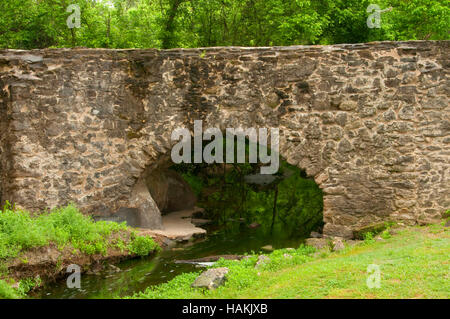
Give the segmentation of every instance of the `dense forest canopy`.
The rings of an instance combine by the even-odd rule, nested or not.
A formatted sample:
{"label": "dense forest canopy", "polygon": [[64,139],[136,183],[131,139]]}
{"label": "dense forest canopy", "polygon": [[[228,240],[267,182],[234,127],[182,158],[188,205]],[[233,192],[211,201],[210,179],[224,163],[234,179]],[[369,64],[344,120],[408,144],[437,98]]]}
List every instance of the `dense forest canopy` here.
{"label": "dense forest canopy", "polygon": [[[450,12],[450,2],[446,0],[112,0],[108,1],[96,0],[0,0],[0,48],[14,48],[27,49],[53,47],[160,48],[224,46],[272,46],[285,45],[351,43],[388,40],[445,40],[449,38]],[[368,28],[367,19],[374,11],[368,12],[369,4],[377,4],[382,11],[380,27]],[[73,12],[66,10],[72,3],[80,7],[80,28],[68,28],[67,21]]]}

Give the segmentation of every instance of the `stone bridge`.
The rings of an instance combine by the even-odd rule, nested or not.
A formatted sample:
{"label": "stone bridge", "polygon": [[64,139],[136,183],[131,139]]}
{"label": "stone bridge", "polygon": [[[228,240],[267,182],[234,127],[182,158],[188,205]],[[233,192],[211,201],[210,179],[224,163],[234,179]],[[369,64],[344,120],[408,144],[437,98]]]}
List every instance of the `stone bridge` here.
{"label": "stone bridge", "polygon": [[[113,213],[125,208],[138,209],[144,216],[146,210],[155,210],[155,204],[143,182],[149,173],[167,160],[172,146],[171,131],[183,125],[191,129],[194,120],[201,119],[207,127],[278,127],[280,131],[280,154],[287,161],[306,171],[324,191],[324,234],[351,238],[354,228],[390,219],[412,224],[437,220],[450,206],[450,112],[448,104],[449,92],[449,41],[414,41],[410,42],[387,42],[349,45],[246,48],[229,47],[223,48],[156,50],[55,49],[26,51],[0,50],[0,197],[28,210],[37,211],[74,202],[86,213]],[[158,221],[153,218],[149,226],[158,228]]]}

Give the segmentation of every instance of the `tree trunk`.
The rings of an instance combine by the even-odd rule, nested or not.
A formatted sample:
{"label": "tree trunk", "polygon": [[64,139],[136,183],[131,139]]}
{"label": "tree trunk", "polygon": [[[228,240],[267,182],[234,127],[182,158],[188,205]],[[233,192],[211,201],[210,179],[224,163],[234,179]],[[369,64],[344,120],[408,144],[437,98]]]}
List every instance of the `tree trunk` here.
{"label": "tree trunk", "polygon": [[171,6],[169,10],[168,15],[165,26],[164,33],[162,39],[162,48],[164,49],[168,49],[172,48],[173,44],[173,36],[175,25],[174,27],[174,22],[178,9],[179,5],[185,0],[172,0],[171,2]]}

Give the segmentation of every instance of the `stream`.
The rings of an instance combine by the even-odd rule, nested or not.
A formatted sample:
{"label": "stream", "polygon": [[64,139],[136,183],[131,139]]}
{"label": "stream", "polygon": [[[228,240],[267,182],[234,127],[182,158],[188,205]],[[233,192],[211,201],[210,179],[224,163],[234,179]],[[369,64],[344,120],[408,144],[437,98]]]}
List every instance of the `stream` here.
{"label": "stream", "polygon": [[300,238],[295,239],[287,238],[281,234],[269,234],[261,229],[250,229],[243,225],[236,225],[215,231],[213,226],[207,227],[208,233],[207,238],[185,245],[178,245],[175,249],[164,251],[150,257],[128,260],[116,265],[122,271],[101,275],[93,275],[81,274],[81,289],[67,289],[66,280],[61,280],[47,285],[32,294],[30,298],[49,299],[99,299],[130,295],[137,292],[144,291],[147,287],[167,282],[179,274],[202,270],[196,265],[175,263],[175,260],[186,260],[218,255],[234,254],[238,255],[261,252],[261,246],[270,245],[275,249],[291,247],[297,248],[304,240]]}

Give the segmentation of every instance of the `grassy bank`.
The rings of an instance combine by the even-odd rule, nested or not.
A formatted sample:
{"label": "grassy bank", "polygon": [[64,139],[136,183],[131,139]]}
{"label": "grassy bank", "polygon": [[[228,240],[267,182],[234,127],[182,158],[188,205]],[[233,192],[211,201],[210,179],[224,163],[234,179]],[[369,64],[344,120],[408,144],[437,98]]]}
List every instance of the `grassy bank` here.
{"label": "grassy bank", "polygon": [[[278,250],[269,255],[271,261],[255,269],[256,255],[244,261],[221,261],[213,267],[224,266],[229,267],[230,271],[225,285],[212,291],[193,289],[189,287],[199,273],[184,274],[163,285],[150,288],[129,298],[335,298],[450,298],[449,264],[450,244],[449,228],[443,224],[424,227],[414,227],[396,231],[395,235],[391,236],[385,232],[382,240],[375,240],[370,236],[362,243],[338,252],[315,252],[309,247],[301,247],[295,250]],[[368,267],[371,263],[380,266],[380,288],[369,288],[366,283],[369,276]]]}
{"label": "grassy bank", "polygon": [[[78,261],[88,264],[93,261],[98,261],[114,252],[116,256],[144,256],[160,248],[150,237],[142,237],[124,224],[105,222],[94,222],[91,218],[80,213],[78,209],[72,205],[33,217],[29,212],[14,209],[8,204],[0,212],[0,298],[14,298],[23,297],[28,290],[41,284],[41,274],[38,270],[29,278],[20,278],[16,275],[11,275],[11,268],[25,269],[29,268],[39,269],[39,265],[51,264],[56,260],[55,269],[40,269],[44,272],[56,275],[63,270],[65,260],[70,261]],[[43,253],[38,249],[43,247],[49,248]],[[95,260],[89,256],[98,256]]]}

